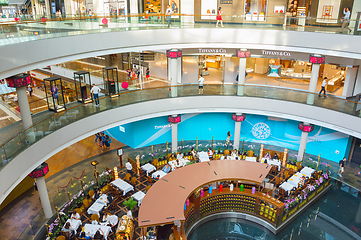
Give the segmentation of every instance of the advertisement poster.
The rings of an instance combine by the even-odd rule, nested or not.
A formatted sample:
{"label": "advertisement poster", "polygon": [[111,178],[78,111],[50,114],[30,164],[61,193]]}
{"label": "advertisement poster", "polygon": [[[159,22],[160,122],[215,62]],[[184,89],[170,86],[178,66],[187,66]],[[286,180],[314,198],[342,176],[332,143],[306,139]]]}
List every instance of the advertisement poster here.
{"label": "advertisement poster", "polygon": [[172,13],[171,18],[179,18],[179,15],[178,15],[180,12],[179,5],[180,7],[179,2],[179,0],[169,0],[169,4],[172,10]]}
{"label": "advertisement poster", "polygon": [[202,0],[201,3],[201,19],[204,20],[216,20],[217,10],[217,0]]}
{"label": "advertisement poster", "polygon": [[[240,141],[244,137],[246,142],[271,145],[298,151],[302,131],[298,129],[299,122],[290,120],[260,115],[247,114],[241,128]],[[234,132],[235,123],[232,119],[232,113],[205,113],[201,114],[187,114],[181,115],[181,121],[178,125],[178,141],[196,141],[197,136],[199,140],[210,140],[214,138],[216,144],[220,141],[225,141],[227,137],[227,132],[230,131],[233,136]],[[112,128],[106,131],[107,134],[121,142],[133,148],[139,148],[159,144],[164,144],[166,141],[171,142],[171,124],[168,123],[168,116],[156,118],[135,122]],[[323,158],[338,162],[345,154],[348,142],[348,135],[333,130],[318,126],[315,126],[313,131],[309,134],[306,149],[306,153],[316,155],[321,154]],[[234,140],[232,135],[231,142]]]}
{"label": "advertisement poster", "polygon": [[339,13],[341,0],[319,0],[318,6],[317,17],[316,22],[323,23],[338,23],[338,18],[343,18],[344,15],[343,14],[339,16],[338,15]]}

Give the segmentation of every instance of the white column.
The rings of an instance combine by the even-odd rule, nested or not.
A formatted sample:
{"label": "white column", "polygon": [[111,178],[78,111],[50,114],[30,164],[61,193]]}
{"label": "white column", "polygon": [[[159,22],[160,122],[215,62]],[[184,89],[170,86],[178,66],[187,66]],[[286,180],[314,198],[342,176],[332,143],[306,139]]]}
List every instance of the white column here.
{"label": "white column", "polygon": [[[138,7],[138,0],[131,0],[130,3],[130,14],[139,14]],[[131,19],[131,23],[137,23],[139,22],[139,18],[137,17],[132,17]]]}
{"label": "white column", "polygon": [[237,122],[236,120],[235,124],[234,139],[234,145],[233,143],[234,147],[233,148],[238,150],[239,148],[240,137],[241,125],[242,122]]}
{"label": "white column", "polygon": [[[66,14],[66,17],[71,17],[70,15],[74,14],[72,13],[71,4],[71,0],[64,0],[65,11],[66,12],[62,14]],[[97,13],[95,10],[97,5],[96,4],[95,0],[94,1],[92,12]],[[70,16],[67,16],[68,15]]]}
{"label": "white column", "polygon": [[[176,58],[168,58],[168,79],[171,83],[171,86],[175,86],[177,85],[178,71],[178,59]],[[176,97],[177,95],[177,88],[175,87],[171,87],[171,97]]]}
{"label": "white column", "polygon": [[238,95],[242,96],[244,92],[244,86],[243,86],[245,82],[245,78],[246,64],[246,58],[239,58],[239,65],[238,78],[238,82],[237,95]]}
{"label": "white column", "polygon": [[180,58],[177,58],[177,83],[178,85],[182,83],[182,57],[178,57]]}
{"label": "white column", "polygon": [[51,9],[50,5],[49,0],[45,0],[45,6],[46,12],[46,16],[49,20],[51,17]]}
{"label": "white column", "polygon": [[347,73],[346,73],[344,86],[342,94],[342,96],[347,97],[348,97],[352,96],[355,83],[356,79],[356,76],[358,71],[358,67],[354,67],[350,68],[348,66],[347,70]]}
{"label": "white column", "polygon": [[[305,151],[308,137],[308,132],[306,132],[302,131],[300,142],[298,153],[298,158],[297,156],[298,161],[301,161],[303,159],[304,151]],[[309,125],[307,124],[305,123],[305,125]]]}
{"label": "white column", "polygon": [[183,25],[194,25],[194,0],[183,0],[181,1],[180,2],[180,8],[181,14],[187,15],[181,17],[181,21]]}
{"label": "white column", "polygon": [[32,122],[31,114],[28,99],[26,89],[26,87],[18,87],[20,88],[16,88],[16,90],[18,98],[18,102],[20,110],[22,121],[22,122],[24,129],[25,129],[33,125]]}
{"label": "white column", "polygon": [[178,133],[177,135],[177,129],[178,123],[171,123],[172,133],[172,152],[175,153],[177,152],[178,144],[177,137]]}
{"label": "white column", "polygon": [[312,66],[311,77],[309,85],[309,90],[307,91],[311,92],[308,94],[307,100],[307,104],[313,105],[315,96],[316,95],[311,93],[316,93],[316,90],[318,78],[319,74],[320,64],[313,64]]}
{"label": "white column", "polygon": [[43,209],[45,217],[49,219],[50,218],[52,217],[53,213],[51,207],[47,189],[44,177],[39,177],[41,178],[36,178],[36,182],[40,199]]}

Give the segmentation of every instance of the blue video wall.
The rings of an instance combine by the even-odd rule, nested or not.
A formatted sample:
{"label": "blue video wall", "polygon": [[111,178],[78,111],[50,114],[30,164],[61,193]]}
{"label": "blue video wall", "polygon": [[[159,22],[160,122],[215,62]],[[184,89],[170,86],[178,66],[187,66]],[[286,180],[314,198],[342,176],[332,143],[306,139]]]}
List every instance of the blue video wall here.
{"label": "blue video wall", "polygon": [[[261,143],[284,147],[289,149],[298,150],[301,132],[298,128],[298,122],[296,121],[259,115],[246,114],[246,120],[242,122],[241,131],[241,140],[245,136],[245,141]],[[127,145],[133,148],[139,148],[152,145],[163,144],[167,141],[171,143],[171,128],[167,116],[161,117],[131,123],[108,129],[107,132],[110,136]],[[178,124],[178,142],[182,139],[186,141],[190,140],[195,141],[198,136],[198,140],[211,140],[213,135],[214,140],[226,140],[228,130],[233,136],[235,123],[231,118],[231,114],[227,113],[204,113],[200,114],[186,114],[182,115],[182,122]],[[315,126],[314,131],[309,134],[306,153],[317,155],[321,153],[322,157],[334,161],[339,161],[345,155],[348,142],[348,135],[333,130],[318,126]],[[232,135],[231,140],[234,140]]]}

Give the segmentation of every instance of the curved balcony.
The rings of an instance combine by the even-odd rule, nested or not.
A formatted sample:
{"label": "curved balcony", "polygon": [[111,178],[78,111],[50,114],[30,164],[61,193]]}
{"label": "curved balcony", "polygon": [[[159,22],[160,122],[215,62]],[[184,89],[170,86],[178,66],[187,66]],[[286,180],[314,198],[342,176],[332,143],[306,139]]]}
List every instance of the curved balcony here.
{"label": "curved balcony", "polygon": [[[161,116],[173,114],[215,112],[240,112],[265,115],[312,123],[361,138],[360,112],[358,103],[333,97],[325,98],[320,98],[316,95],[313,105],[306,104],[307,98],[310,93],[292,90],[269,87],[228,85],[205,85],[204,90],[204,95],[198,95],[198,85],[181,85],[180,86],[157,88],[125,92],[114,98],[107,97],[100,100],[100,107],[96,107],[92,104],[80,104],[65,111],[50,116],[46,116],[33,126],[10,139],[0,147],[1,161],[0,188],[0,203],[22,179],[31,171],[54,154],[68,146],[86,137],[103,130],[130,122]],[[237,95],[238,86],[244,89],[244,96]],[[171,91],[177,91],[177,97],[172,97]]]}
{"label": "curved balcony", "polygon": [[[44,23],[40,21],[20,21],[0,24],[0,78],[4,78],[21,72],[76,59],[123,52],[148,50],[152,51],[174,48],[193,48],[206,47],[263,49],[272,50],[301,52],[354,59],[361,59],[361,49],[358,36],[353,35],[339,34],[341,28],[336,25],[328,24],[319,25],[314,23],[317,19],[308,18],[304,26],[284,24],[284,16],[276,17],[267,17],[267,22],[254,23],[250,24],[243,20],[245,16],[240,15],[224,16],[225,28],[215,28],[215,21],[211,20],[193,21],[198,16],[186,15],[180,15],[178,22],[173,22],[169,29],[166,23],[150,20],[146,20],[144,15],[131,15],[119,17],[108,16],[108,24],[102,24],[102,17],[64,18],[60,20],[49,19]],[[357,25],[354,20],[350,24]],[[292,20],[297,22],[297,18]]]}

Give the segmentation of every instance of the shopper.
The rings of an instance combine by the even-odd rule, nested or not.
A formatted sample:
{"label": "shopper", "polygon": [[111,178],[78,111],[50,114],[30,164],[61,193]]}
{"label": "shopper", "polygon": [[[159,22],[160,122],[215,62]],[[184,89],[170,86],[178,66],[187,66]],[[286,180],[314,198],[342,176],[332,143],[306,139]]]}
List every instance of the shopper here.
{"label": "shopper", "polygon": [[140,72],[139,68],[136,68],[137,79],[139,80]]}
{"label": "shopper", "polygon": [[99,106],[99,98],[100,88],[94,84],[92,86],[91,92],[93,95],[94,100],[95,102],[95,106]]}
{"label": "shopper", "polygon": [[320,92],[319,93],[319,97],[320,97],[322,92],[324,92],[324,96],[326,96],[326,92],[325,88],[327,84],[327,77],[325,77],[322,83],[322,88]]}
{"label": "shopper", "polygon": [[340,33],[343,33],[344,28],[347,28],[349,31],[350,34],[352,31],[349,27],[350,14],[351,14],[349,7],[343,9],[344,16],[342,20],[342,22],[343,20],[341,29]]}
{"label": "shopper", "polygon": [[150,75],[150,71],[148,67],[146,70],[146,80],[149,80]]}
{"label": "shopper", "polygon": [[201,73],[199,80],[198,78],[199,88],[199,94],[203,94],[203,85],[205,80],[202,75]]}
{"label": "shopper", "polygon": [[342,175],[344,172],[344,165],[346,161],[346,157],[344,157],[340,162],[339,160],[339,164],[340,168],[338,172],[338,174],[341,178],[342,176]]}
{"label": "shopper", "polygon": [[170,6],[171,5],[167,5],[167,8],[165,13],[166,17],[166,20],[168,24],[168,29],[171,25],[171,20],[172,10]]}
{"label": "shopper", "polygon": [[32,97],[33,88],[32,88],[30,84],[28,87],[29,96]]}
{"label": "shopper", "polygon": [[217,28],[220,21],[221,23],[221,27],[225,27],[223,25],[222,16],[221,16],[223,12],[220,6],[217,12],[217,15],[216,19],[217,21],[216,26]]}

